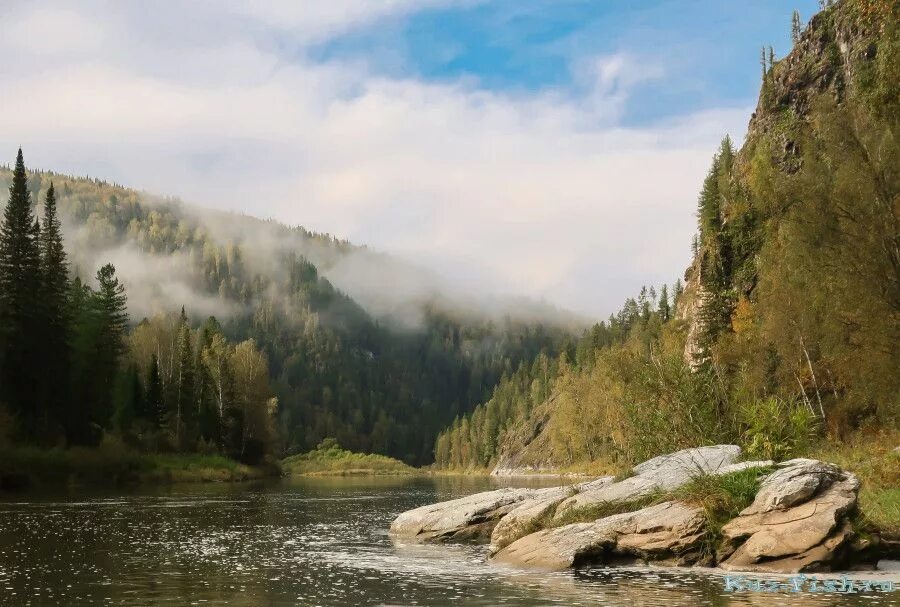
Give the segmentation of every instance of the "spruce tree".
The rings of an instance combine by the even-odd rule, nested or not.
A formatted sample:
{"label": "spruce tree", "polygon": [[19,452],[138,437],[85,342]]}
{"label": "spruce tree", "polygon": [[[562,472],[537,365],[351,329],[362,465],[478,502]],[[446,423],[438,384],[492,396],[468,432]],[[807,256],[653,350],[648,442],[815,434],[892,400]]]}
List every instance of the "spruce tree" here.
{"label": "spruce tree", "polygon": [[19,149],[13,175],[9,198],[0,227],[0,329],[3,333],[3,351],[0,355],[0,400],[10,406],[13,412],[19,415],[27,434],[34,435],[43,412],[38,409],[40,368],[38,357],[37,335],[40,319],[38,308],[41,279],[40,268],[39,230],[36,230],[22,151]]}
{"label": "spruce tree", "polygon": [[663,323],[669,320],[671,312],[668,297],[667,285],[663,284],[659,293],[658,312]]}
{"label": "spruce tree", "polygon": [[194,438],[197,413],[194,403],[195,390],[194,383],[195,376],[193,347],[191,341],[191,331],[183,306],[179,323],[178,346],[177,391],[176,414],[177,418],[176,431],[176,443],[181,447],[190,439]]}
{"label": "spruce tree", "polygon": [[[41,248],[41,273],[42,279],[40,299],[43,330],[41,342],[43,365],[49,377],[66,378],[69,374],[69,343],[70,323],[69,284],[68,271],[61,233],[61,225],[57,212],[55,191],[52,182],[45,198],[43,222],[40,242]],[[57,422],[61,418],[60,414],[64,406],[68,387],[63,381],[45,382],[45,395],[48,412]]]}
{"label": "spruce tree", "polygon": [[682,282],[680,278],[677,278],[673,288],[673,293],[672,308],[677,310],[677,307],[681,298],[683,294],[684,288]]}
{"label": "spruce tree", "polygon": [[115,267],[111,264],[106,264],[97,271],[98,290],[94,293],[93,304],[97,322],[96,362],[93,379],[96,383],[95,398],[94,421],[103,427],[107,424],[113,411],[113,390],[119,369],[120,358],[124,353],[128,319],[127,310],[127,300],[124,287],[115,276]]}
{"label": "spruce tree", "polygon": [[791,29],[791,36],[793,44],[795,45],[799,42],[801,34],[801,20],[799,12],[800,11],[794,10],[792,14]]}

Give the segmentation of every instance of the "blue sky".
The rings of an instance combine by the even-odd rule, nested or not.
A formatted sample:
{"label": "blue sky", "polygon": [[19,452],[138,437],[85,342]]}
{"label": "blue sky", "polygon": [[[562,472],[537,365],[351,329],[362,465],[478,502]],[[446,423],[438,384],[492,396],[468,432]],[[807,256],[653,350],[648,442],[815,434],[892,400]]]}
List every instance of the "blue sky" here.
{"label": "blue sky", "polygon": [[[330,233],[410,261],[436,274],[447,289],[471,296],[522,295],[602,319],[645,286],[673,282],[689,263],[697,194],[712,155],[725,133],[740,143],[759,91],[759,46],[771,44],[780,58],[789,51],[790,12],[798,8],[805,23],[816,9],[815,0],[731,2],[694,1],[333,0],[313,2],[290,0],[191,0],[163,12],[137,0],[9,0],[0,23],[0,54],[16,59],[0,65],[0,148],[11,162],[20,144],[31,166],[99,177],[209,207],[251,214]],[[417,295],[408,283],[384,276],[385,292],[399,300]],[[354,295],[353,270],[332,279]]]}
{"label": "blue sky", "polygon": [[311,47],[307,52],[318,60],[365,60],[376,72],[403,77],[413,76],[435,82],[474,78],[483,89],[527,92],[549,88],[565,88],[578,95],[577,66],[580,58],[624,52],[661,69],[662,75],[642,84],[626,108],[622,124],[637,125],[705,108],[753,103],[759,84],[758,52],[761,45],[770,45],[782,53],[790,48],[789,27],[791,13],[795,8],[808,18],[816,9],[816,0],[732,2],[702,0],[634,1],[576,0],[532,1],[501,0],[464,6],[441,6],[415,13],[405,19],[385,20],[371,27],[350,31]]}

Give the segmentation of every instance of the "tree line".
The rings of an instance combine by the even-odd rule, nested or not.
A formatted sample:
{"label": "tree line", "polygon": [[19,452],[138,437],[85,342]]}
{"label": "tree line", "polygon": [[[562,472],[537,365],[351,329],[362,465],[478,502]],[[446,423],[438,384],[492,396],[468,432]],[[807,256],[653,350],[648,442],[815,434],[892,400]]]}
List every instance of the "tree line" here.
{"label": "tree line", "polygon": [[0,409],[7,411],[4,433],[20,443],[54,446],[97,445],[106,434],[115,433],[137,448],[156,451],[193,451],[218,452],[255,463],[269,451],[275,439],[272,418],[276,404],[269,391],[267,359],[251,339],[232,346],[214,317],[193,331],[185,314],[144,320],[132,329],[127,309],[127,295],[112,263],[101,266],[96,273],[96,287],[72,275],[64,245],[55,187],[51,182],[43,200],[41,218],[36,216],[21,148],[17,155],[0,230]]}

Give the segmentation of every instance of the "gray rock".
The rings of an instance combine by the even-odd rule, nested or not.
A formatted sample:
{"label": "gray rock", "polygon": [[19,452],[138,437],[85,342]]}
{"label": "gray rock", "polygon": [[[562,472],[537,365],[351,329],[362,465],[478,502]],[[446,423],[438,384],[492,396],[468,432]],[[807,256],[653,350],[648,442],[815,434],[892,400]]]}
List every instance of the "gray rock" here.
{"label": "gray rock", "polygon": [[689,564],[696,560],[698,546],[703,534],[704,517],[701,509],[674,502],[667,502],[632,512],[610,516],[591,523],[576,523],[527,535],[504,548],[492,557],[494,561],[517,566],[553,570],[560,570],[586,563],[599,563],[626,558],[645,561],[668,560],[677,564]]}
{"label": "gray rock", "polygon": [[779,469],[768,476],[762,483],[753,503],[744,513],[749,514],[787,508],[806,501],[818,491],[831,485],[842,473],[840,469],[834,465],[814,460],[801,458],[783,462],[778,465]]}
{"label": "gray rock", "polygon": [[491,551],[495,552],[525,534],[536,520],[549,514],[558,504],[571,495],[573,491],[590,491],[612,483],[614,477],[608,476],[572,487],[559,487],[538,491],[534,496],[527,498],[501,519],[494,528],[491,537]]}
{"label": "gray rock", "polygon": [[843,472],[835,466],[814,460],[803,459],[784,462],[781,468],[766,478],[753,503],[738,516],[723,527],[722,534],[725,544],[719,556],[722,568],[729,570],[788,573],[820,570],[834,562],[853,534],[845,515],[856,506],[859,481],[853,474]]}
{"label": "gray rock", "polygon": [[741,453],[741,448],[736,445],[719,445],[684,450],[651,459],[634,467],[635,475],[619,482],[583,491],[565,500],[557,507],[555,518],[560,519],[569,509],[585,507],[603,502],[628,501],[639,498],[650,494],[657,490],[671,490],[683,485],[696,476],[704,474],[713,474],[732,466]]}
{"label": "gray rock", "polygon": [[636,475],[653,480],[655,485],[663,489],[673,489],[684,484],[694,477],[705,474],[711,474],[726,466],[734,464],[741,454],[741,448],[736,445],[717,445],[683,450],[653,458],[635,466],[633,470]]}
{"label": "gray rock", "polygon": [[457,499],[424,506],[402,513],[391,523],[390,532],[396,536],[426,542],[461,541],[487,540],[498,521],[526,499],[535,495],[535,489],[523,489],[506,488],[498,490],[480,493]]}

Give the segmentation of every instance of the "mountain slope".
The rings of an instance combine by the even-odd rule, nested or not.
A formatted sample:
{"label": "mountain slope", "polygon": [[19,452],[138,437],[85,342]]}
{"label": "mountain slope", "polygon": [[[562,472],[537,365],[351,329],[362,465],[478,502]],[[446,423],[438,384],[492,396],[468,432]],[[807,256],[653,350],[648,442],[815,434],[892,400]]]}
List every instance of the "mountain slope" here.
{"label": "mountain slope", "polygon": [[[217,317],[227,336],[237,341],[253,337],[268,357],[273,388],[279,400],[279,426],[283,452],[308,451],[326,437],[335,437],[345,448],[388,454],[413,463],[429,462],[436,432],[485,397],[504,372],[541,351],[556,352],[580,320],[536,305],[516,314],[499,304],[487,311],[478,301],[453,299],[420,270],[346,242],[266,220],[190,208],[181,203],[99,181],[38,172],[28,175],[33,201],[43,201],[50,182],[54,183],[72,269],[86,281],[102,263],[113,262],[126,287],[132,322],[160,314],[173,314],[183,306],[196,327],[209,315]],[[370,312],[324,277],[326,273],[363,299]],[[0,185],[7,186],[12,173],[1,169]],[[540,319],[552,318],[546,327]]]}
{"label": "mountain slope", "polygon": [[564,466],[586,461],[635,462],[660,453],[704,443],[739,441],[757,455],[775,458],[802,451],[813,433],[842,438],[855,431],[897,429],[900,416],[900,182],[900,5],[886,0],[840,0],[813,17],[786,58],[766,61],[759,101],[744,143],[738,151],[726,137],[700,190],[695,256],[673,308],[665,298],[640,306],[631,299],[617,316],[598,326],[580,342],[576,359],[564,358],[551,365],[549,377],[538,364],[501,383],[491,400],[441,434],[436,445],[439,464],[452,467],[508,465]]}

